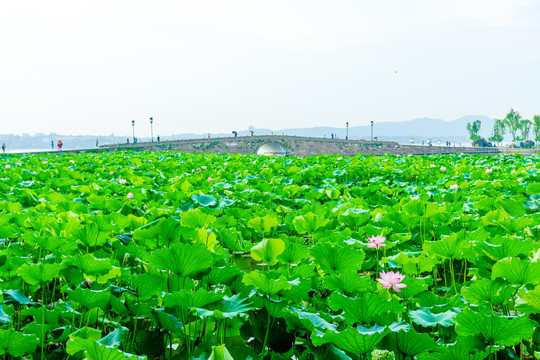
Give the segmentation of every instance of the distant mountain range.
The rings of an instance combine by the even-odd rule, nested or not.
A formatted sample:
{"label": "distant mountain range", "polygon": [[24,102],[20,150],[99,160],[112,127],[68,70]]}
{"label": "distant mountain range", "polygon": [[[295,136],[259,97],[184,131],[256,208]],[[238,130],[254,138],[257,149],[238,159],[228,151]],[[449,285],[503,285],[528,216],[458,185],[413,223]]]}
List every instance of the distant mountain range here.
{"label": "distant mountain range", "polygon": [[[482,122],[480,135],[486,138],[490,136],[493,126],[494,120],[484,115],[468,115],[452,121],[444,121],[440,119],[428,118],[420,118],[403,122],[375,122],[373,128],[373,136],[380,140],[395,141],[402,144],[409,144],[409,139],[414,138],[417,145],[424,140],[431,139],[435,145],[439,140],[443,143],[449,141],[455,144],[471,145],[466,127],[467,123],[472,122],[478,119]],[[51,141],[55,142],[61,138],[65,149],[94,148],[98,139],[100,145],[126,142],[127,137],[111,135],[105,136],[73,135],[61,135],[52,133],[48,134],[0,135],[0,143],[6,143],[8,150],[30,149],[35,150],[51,150]],[[256,135],[271,134],[281,134],[314,137],[324,137],[331,138],[331,133],[343,140],[346,136],[346,127],[311,127],[313,128],[269,129],[252,129]],[[371,126],[349,126],[349,138],[370,140],[371,136]],[[161,141],[207,137],[207,134],[184,133],[175,135],[161,137]],[[212,133],[211,137],[221,137],[234,136],[230,133]],[[239,136],[250,136],[250,130],[237,130]],[[139,138],[139,141],[150,141],[150,138]]]}

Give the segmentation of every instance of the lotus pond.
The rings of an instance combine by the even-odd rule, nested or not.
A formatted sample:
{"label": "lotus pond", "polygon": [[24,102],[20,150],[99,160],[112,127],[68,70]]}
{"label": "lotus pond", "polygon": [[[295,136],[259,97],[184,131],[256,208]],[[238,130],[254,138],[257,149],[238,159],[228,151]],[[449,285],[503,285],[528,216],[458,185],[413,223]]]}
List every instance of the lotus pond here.
{"label": "lotus pond", "polygon": [[540,156],[381,156],[282,158],[228,155],[145,152],[137,153],[6,155],[0,158],[0,352],[3,358],[64,359],[262,359],[342,360],[349,359],[411,359],[427,360],[540,359],[540,212]]}

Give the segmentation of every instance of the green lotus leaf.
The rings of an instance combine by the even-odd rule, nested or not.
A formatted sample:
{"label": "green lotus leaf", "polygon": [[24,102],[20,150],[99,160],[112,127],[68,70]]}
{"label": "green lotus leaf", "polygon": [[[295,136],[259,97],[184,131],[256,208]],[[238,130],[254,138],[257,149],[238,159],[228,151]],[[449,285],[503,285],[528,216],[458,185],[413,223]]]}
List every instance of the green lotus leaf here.
{"label": "green lotus leaf", "polygon": [[499,237],[497,238],[493,238],[488,241],[483,241],[478,244],[477,248],[493,260],[498,261],[508,257],[512,258],[522,254],[528,254],[532,250],[533,246],[532,242],[529,240],[524,240],[508,238]]}
{"label": "green lotus leaf", "polygon": [[69,339],[65,350],[70,354],[75,354],[81,351],[84,351],[85,359],[92,360],[124,360],[127,358],[131,358],[139,360],[146,360],[147,356],[139,356],[127,353],[117,349],[116,347],[109,347],[105,345],[101,345],[93,339],[84,339],[75,337]]}
{"label": "green lotus leaf", "polygon": [[4,312],[4,305],[2,304],[0,304],[0,322],[3,323],[8,323],[8,325],[11,321],[11,317]]}
{"label": "green lotus leaf", "polygon": [[458,336],[457,340],[455,343],[436,348],[434,353],[424,353],[418,356],[417,359],[422,360],[485,360],[490,353],[479,350],[485,348],[484,344],[480,343],[477,337],[470,337]]}
{"label": "green lotus leaf", "polygon": [[460,233],[454,234],[444,238],[442,240],[431,242],[424,242],[424,250],[428,253],[432,255],[436,255],[441,257],[445,259],[455,259],[460,260],[463,254],[463,250],[470,247],[470,243],[465,240]]}
{"label": "green lotus leaf", "polygon": [[263,234],[269,233],[269,232],[278,227],[278,223],[277,219],[273,216],[269,215],[265,215],[264,217],[254,217],[248,221],[248,227],[253,228],[257,232]]}
{"label": "green lotus leaf", "polygon": [[74,229],[71,234],[76,240],[80,241],[84,247],[95,247],[104,245],[108,239],[104,236],[100,236],[98,226],[94,223],[91,222],[79,228]]}
{"label": "green lotus leaf", "polygon": [[399,351],[403,356],[408,356],[412,357],[430,351],[435,350],[437,347],[435,340],[426,333],[418,333],[407,325],[403,326],[396,324],[397,326],[390,327],[394,333],[394,335],[387,338],[390,344],[392,350],[396,353]]}
{"label": "green lotus leaf", "polygon": [[12,329],[5,330],[0,328],[0,355],[10,355],[14,357],[19,357],[24,355],[33,353],[39,343],[36,336],[23,334]]}
{"label": "green lotus leaf", "polygon": [[534,328],[527,317],[508,318],[495,314],[487,315],[480,313],[475,313],[469,310],[465,310],[457,315],[455,319],[456,325],[456,332],[462,336],[471,336],[482,335],[487,342],[493,342],[496,344],[506,346],[513,346],[521,342],[522,339],[529,339],[532,335]]}
{"label": "green lotus leaf", "polygon": [[292,284],[288,282],[286,278],[282,275],[276,278],[271,277],[271,273],[266,274],[256,270],[249,273],[245,274],[242,281],[246,285],[250,285],[255,287],[261,293],[266,295],[270,295],[277,294],[279,291],[291,289]]}
{"label": "green lotus leaf", "polygon": [[28,298],[23,295],[22,295],[20,290],[9,289],[3,291],[4,304],[26,304],[31,303],[31,299]]}
{"label": "green lotus leaf", "polygon": [[100,259],[96,258],[90,254],[82,255],[78,254],[67,259],[66,259],[65,263],[70,264],[81,270],[85,275],[91,275],[104,274],[108,272],[112,269],[112,263],[110,258]]}
{"label": "green lotus leaf", "polygon": [[206,227],[216,221],[216,217],[204,213],[199,209],[194,209],[183,213],[181,216],[181,221],[182,225],[188,227],[196,229]]}
{"label": "green lotus leaf", "polygon": [[191,198],[194,202],[205,207],[213,206],[217,204],[217,201],[215,197],[208,195],[192,195]]}
{"label": "green lotus leaf", "polygon": [[426,327],[435,326],[439,325],[445,327],[449,327],[454,325],[454,320],[456,313],[452,311],[447,311],[443,313],[434,314],[429,311],[430,310],[425,308],[423,309],[416,310],[408,312],[412,321],[421,326]]}
{"label": "green lotus leaf", "polygon": [[24,281],[30,284],[35,285],[48,282],[52,280],[57,277],[62,267],[61,265],[56,263],[50,264],[38,263],[40,264],[24,264],[17,270],[17,274],[22,277]]}
{"label": "green lotus leaf", "polygon": [[337,330],[337,326],[328,322],[321,317],[321,314],[302,311],[293,307],[289,307],[290,313],[286,315],[285,319],[288,325],[288,329],[293,328],[303,328],[309,331],[312,331],[316,328],[320,329],[336,331]]}
{"label": "green lotus leaf", "polygon": [[295,230],[300,234],[306,234],[313,235],[317,231],[325,226],[329,221],[320,217],[316,215],[309,211],[308,213],[294,218],[293,223]]}
{"label": "green lotus leaf", "polygon": [[531,284],[535,285],[540,283],[540,262],[530,263],[532,262],[527,262],[518,258],[509,258],[498,261],[492,268],[492,278],[495,279],[499,277],[503,278],[515,285],[522,285]]}
{"label": "green lotus leaf", "polygon": [[279,239],[264,239],[259,243],[251,248],[251,254],[253,258],[257,261],[261,261],[271,266],[275,265],[278,261],[277,259],[280,254],[285,250],[285,245],[283,241]]}
{"label": "green lotus leaf", "polygon": [[385,336],[388,332],[388,328],[377,325],[371,328],[366,328],[359,326],[357,328],[349,327],[345,330],[338,333],[330,330],[327,330],[324,334],[316,330],[311,334],[311,339],[314,346],[318,346],[329,343],[333,344],[338,348],[357,355],[361,355],[371,353]]}
{"label": "green lotus leaf", "polygon": [[401,289],[403,291],[397,295],[403,298],[409,299],[427,290],[428,289],[428,285],[424,279],[419,278],[411,276],[406,276],[402,282],[408,286]]}
{"label": "green lotus leaf", "polygon": [[153,252],[153,264],[159,269],[168,270],[177,275],[184,277],[193,275],[197,273],[209,270],[214,262],[212,254],[207,248],[206,246],[199,244],[188,244],[180,243],[178,244],[174,244],[169,248],[160,249]]}
{"label": "green lotus leaf", "polygon": [[234,360],[233,358],[223,343],[222,345],[216,346],[212,346],[212,351],[211,355],[208,360]]}
{"label": "green lotus leaf", "polygon": [[298,264],[309,256],[309,252],[307,247],[301,244],[290,241],[286,241],[285,244],[285,250],[278,257],[279,261],[285,264]]}
{"label": "green lotus leaf", "polygon": [[484,278],[476,281],[472,282],[468,288],[463,287],[461,293],[466,300],[476,304],[481,304],[486,302],[492,305],[499,305],[508,300],[512,295],[514,289],[499,282]]}
{"label": "green lotus leaf", "polygon": [[246,313],[253,308],[250,303],[245,299],[240,298],[240,294],[237,294],[229,298],[226,296],[220,301],[218,303],[214,303],[209,306],[204,306],[208,309],[202,309],[198,308],[197,313],[203,317],[214,317],[218,319],[226,318],[231,319]]}
{"label": "green lotus leaf", "polygon": [[97,341],[101,339],[102,337],[102,332],[99,330],[86,326],[85,326],[70,334],[70,338],[71,337],[75,338],[76,337],[84,339],[93,339]]}
{"label": "green lotus leaf", "polygon": [[229,265],[225,265],[227,266],[219,267],[215,266],[211,268],[209,273],[203,277],[202,281],[209,286],[224,285],[230,285],[236,278],[242,274],[239,269],[235,266]]}
{"label": "green lotus leaf", "polygon": [[352,295],[356,294],[360,292],[372,290],[374,282],[367,276],[360,276],[354,271],[348,271],[340,275],[335,275],[325,276],[323,279],[323,288],[334,291],[335,290],[339,291],[347,295]]}
{"label": "green lotus leaf", "polygon": [[517,304],[517,309],[527,314],[536,314],[540,313],[540,285],[537,285],[533,290],[521,289],[519,293],[519,298],[522,300]]}
{"label": "green lotus leaf", "polygon": [[391,311],[391,306],[390,302],[382,299],[371,293],[364,293],[354,299],[334,292],[330,296],[328,300],[328,304],[331,309],[335,311],[343,310],[343,315],[349,324],[355,324],[370,325],[373,318],[383,312]]}
{"label": "green lotus leaf", "polygon": [[313,260],[323,271],[329,274],[341,274],[350,271],[355,271],[361,269],[365,254],[357,250],[338,246],[333,246],[327,243],[319,244],[311,248],[310,253]]}
{"label": "green lotus leaf", "polygon": [[175,292],[168,294],[163,295],[163,305],[169,308],[178,307],[183,310],[188,310],[194,308],[201,308],[205,307],[210,304],[220,301],[223,297],[223,295],[210,292],[204,289],[200,289],[195,292],[186,290],[175,291]]}
{"label": "green lotus leaf", "polygon": [[106,346],[111,347],[118,347],[125,344],[128,339],[130,331],[125,327],[120,326],[113,331],[108,334],[104,337],[97,341],[97,344]]}
{"label": "green lotus leaf", "polygon": [[109,302],[111,297],[111,293],[108,289],[99,291],[87,289],[78,288],[68,293],[68,299],[76,302],[87,309],[100,308],[104,311]]}
{"label": "green lotus leaf", "polygon": [[141,300],[145,300],[160,294],[164,282],[163,278],[156,275],[152,275],[147,273],[133,275],[131,278],[132,283],[132,287],[135,291]]}

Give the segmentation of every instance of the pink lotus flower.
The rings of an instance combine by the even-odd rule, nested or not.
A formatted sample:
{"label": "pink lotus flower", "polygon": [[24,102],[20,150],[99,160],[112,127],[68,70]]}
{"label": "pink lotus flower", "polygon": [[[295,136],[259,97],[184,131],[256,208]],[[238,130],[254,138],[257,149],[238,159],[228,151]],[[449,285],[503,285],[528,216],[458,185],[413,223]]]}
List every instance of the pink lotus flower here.
{"label": "pink lotus flower", "polygon": [[399,271],[394,273],[393,271],[385,272],[384,271],[379,273],[382,278],[375,279],[383,285],[382,288],[387,289],[393,289],[398,292],[401,292],[400,288],[404,288],[408,286],[405,284],[401,284],[401,282],[406,276],[399,273]]}
{"label": "pink lotus flower", "polygon": [[46,161],[41,162],[44,164],[45,164],[49,163]]}
{"label": "pink lotus flower", "polygon": [[227,166],[228,164],[228,162],[224,162],[224,164],[222,165]]}
{"label": "pink lotus flower", "polygon": [[442,166],[440,168],[441,171],[446,171],[446,167]]}
{"label": "pink lotus flower", "polygon": [[70,163],[74,164],[76,162],[74,160],[70,160]]}
{"label": "pink lotus flower", "polygon": [[212,177],[208,177],[207,181],[208,180],[209,181],[213,181],[213,178]]}
{"label": "pink lotus flower", "polygon": [[201,171],[201,168],[199,167],[195,170],[197,171]]}
{"label": "pink lotus flower", "polygon": [[12,166],[9,165],[6,165],[5,168],[8,169]]}
{"label": "pink lotus flower", "polygon": [[112,171],[110,171],[109,174],[112,175],[115,173]]}
{"label": "pink lotus flower", "polygon": [[453,184],[452,186],[451,184],[449,188],[452,190],[457,190],[459,188],[458,184]]}
{"label": "pink lotus flower", "polygon": [[493,172],[493,169],[489,168],[487,169],[485,169],[485,173],[488,174]]}
{"label": "pink lotus flower", "polygon": [[134,197],[133,193],[129,192],[127,195],[127,199],[128,198],[130,199]]}
{"label": "pink lotus flower", "polygon": [[338,157],[337,160],[342,160],[343,158],[342,157]]}
{"label": "pink lotus flower", "polygon": [[201,166],[201,169],[205,169],[204,170],[208,168],[205,166]]}
{"label": "pink lotus flower", "polygon": [[376,236],[372,236],[369,238],[368,239],[370,242],[371,243],[366,246],[369,248],[374,248],[379,249],[379,248],[387,246],[387,244],[384,244],[386,237],[380,236],[382,235],[378,235]]}
{"label": "pink lotus flower", "polygon": [[434,164],[430,164],[430,168],[434,168],[437,166]]}
{"label": "pink lotus flower", "polygon": [[117,181],[121,184],[126,184],[127,182],[127,180],[125,179],[120,179]]}

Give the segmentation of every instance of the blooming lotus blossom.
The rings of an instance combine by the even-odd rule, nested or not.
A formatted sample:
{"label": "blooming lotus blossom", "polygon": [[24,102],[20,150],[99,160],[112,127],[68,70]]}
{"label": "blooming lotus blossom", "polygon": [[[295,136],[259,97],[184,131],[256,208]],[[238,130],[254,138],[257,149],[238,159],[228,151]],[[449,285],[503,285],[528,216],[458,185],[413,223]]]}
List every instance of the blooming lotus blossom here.
{"label": "blooming lotus blossom", "polygon": [[224,162],[224,164],[222,165],[227,166],[228,164],[228,162]]}
{"label": "blooming lotus blossom", "polygon": [[446,167],[442,166],[440,168],[441,171],[446,171]]}
{"label": "blooming lotus blossom", "polygon": [[127,180],[125,179],[120,179],[117,181],[121,184],[126,184],[127,182]]}
{"label": "blooming lotus blossom", "polygon": [[201,171],[201,168],[199,167],[195,170],[197,171]]}
{"label": "blooming lotus blossom", "polygon": [[212,177],[208,177],[207,181],[208,180],[209,181],[213,181],[213,178]]}
{"label": "blooming lotus blossom", "polygon": [[369,248],[374,248],[379,249],[379,248],[387,246],[388,245],[383,243],[386,239],[387,238],[380,235],[376,235],[378,236],[373,236],[367,239],[371,242],[366,246]]}
{"label": "blooming lotus blossom", "polygon": [[74,160],[70,160],[70,163],[74,164],[76,162]]}
{"label": "blooming lotus blossom", "polygon": [[127,199],[128,198],[130,199],[134,197],[133,193],[129,192],[127,195]]}
{"label": "blooming lotus blossom", "polygon": [[487,169],[485,169],[485,173],[487,173],[488,174],[493,172],[493,169],[489,168]]}
{"label": "blooming lotus blossom", "polygon": [[44,164],[45,164],[49,163],[46,161],[41,162]]}
{"label": "blooming lotus blossom", "polygon": [[458,184],[453,184],[452,186],[451,184],[449,188],[452,190],[457,190],[459,188]]}
{"label": "blooming lotus blossom", "polygon": [[110,171],[109,174],[112,175],[115,173],[112,171]]}
{"label": "blooming lotus blossom", "polygon": [[342,160],[343,158],[342,157],[338,157],[337,160]]}
{"label": "blooming lotus blossom", "polygon": [[434,164],[430,164],[430,168],[434,168],[437,166]]}
{"label": "blooming lotus blossom", "polygon": [[6,165],[5,168],[7,168],[7,169],[11,167],[10,165]]}
{"label": "blooming lotus blossom", "polygon": [[207,169],[207,167],[205,166],[201,166],[201,169]]}
{"label": "blooming lotus blossom", "polygon": [[399,271],[394,273],[393,271],[385,272],[384,271],[379,273],[381,277],[376,279],[376,280],[383,285],[382,288],[389,289],[393,289],[398,292],[401,292],[400,288],[404,288],[408,286],[405,284],[401,284],[401,282],[406,276],[399,273]]}

